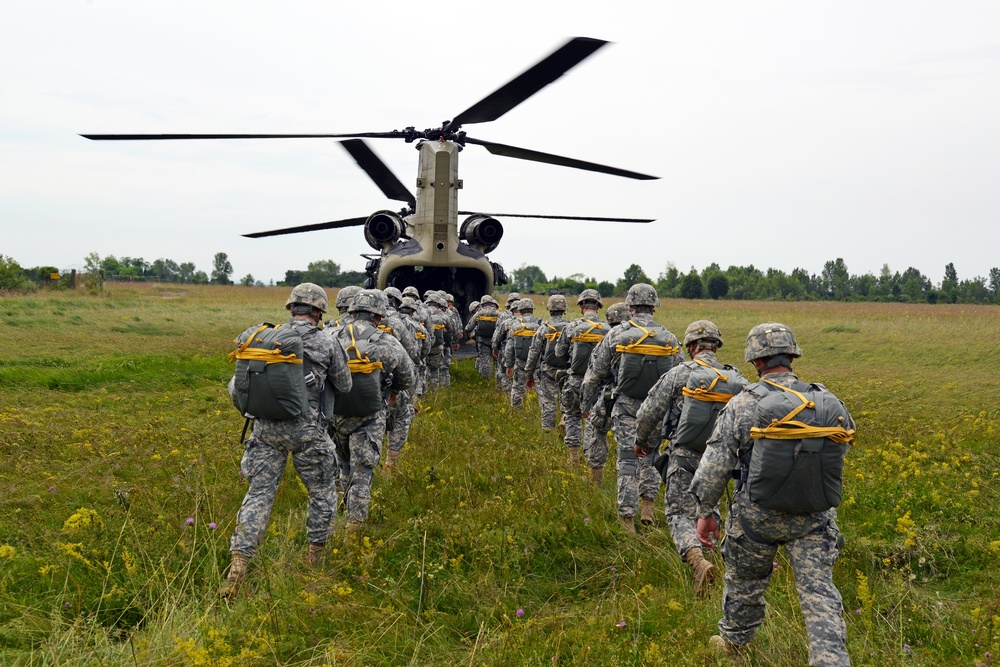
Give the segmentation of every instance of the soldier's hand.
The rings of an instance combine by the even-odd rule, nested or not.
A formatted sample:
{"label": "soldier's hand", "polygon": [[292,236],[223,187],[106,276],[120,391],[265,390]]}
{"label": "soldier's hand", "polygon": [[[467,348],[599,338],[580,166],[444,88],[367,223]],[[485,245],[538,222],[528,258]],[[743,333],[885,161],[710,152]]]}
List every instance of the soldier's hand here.
{"label": "soldier's hand", "polygon": [[529,375],[526,380],[526,388],[530,389],[534,389],[535,383],[534,379],[533,377]]}
{"label": "soldier's hand", "polygon": [[507,377],[512,378],[512,370],[509,368],[505,370]]}
{"label": "soldier's hand", "polygon": [[397,393],[395,392],[390,392],[388,400],[388,405],[391,406],[395,406],[397,403]]}
{"label": "soldier's hand", "polygon": [[495,358],[499,358],[499,351],[498,349],[494,349],[493,351],[492,349],[492,356]]}
{"label": "soldier's hand", "polygon": [[453,345],[453,349],[457,352],[460,348],[460,344],[456,343]]}
{"label": "soldier's hand", "polygon": [[590,412],[588,411],[582,413],[582,418],[585,420],[589,419],[590,415]]}
{"label": "soldier's hand", "polygon": [[697,522],[697,536],[702,545],[709,549],[713,549],[720,537],[720,532],[718,523],[714,516],[705,518],[699,518]]}
{"label": "soldier's hand", "polygon": [[643,458],[649,453],[649,449],[648,445],[636,444],[634,448],[635,453],[638,458]]}

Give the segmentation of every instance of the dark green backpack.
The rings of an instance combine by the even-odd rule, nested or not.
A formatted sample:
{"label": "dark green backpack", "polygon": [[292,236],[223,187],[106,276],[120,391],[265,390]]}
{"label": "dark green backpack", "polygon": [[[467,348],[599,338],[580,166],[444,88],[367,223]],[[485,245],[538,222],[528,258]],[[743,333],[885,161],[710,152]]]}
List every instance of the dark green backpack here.
{"label": "dark green backpack", "polygon": [[680,416],[674,433],[670,435],[671,444],[695,451],[703,452],[714,427],[718,415],[731,397],[740,392],[748,382],[735,367],[727,366],[715,367],[700,360],[684,363],[693,369],[683,390],[683,400]]}
{"label": "dark green backpack", "polygon": [[303,364],[303,345],[300,333],[293,326],[265,323],[248,328],[234,340],[238,348],[228,356],[230,361],[237,363],[233,384],[233,402],[243,415],[250,417],[277,420],[290,420],[308,412],[308,393]]}
{"label": "dark green backpack", "polygon": [[[348,366],[352,375],[352,389],[347,393],[337,393],[334,405],[334,413],[341,416],[356,417],[371,416],[383,408],[383,366],[381,360],[372,360],[370,356],[375,347],[375,343],[385,334],[380,328],[372,327],[364,336],[356,337],[355,332],[356,322],[331,333],[345,348],[348,358]],[[349,346],[342,335],[345,330],[350,334],[350,342]]]}
{"label": "dark green backpack", "polygon": [[761,397],[755,409],[755,425],[750,431],[754,442],[746,475],[748,493],[751,501],[771,510],[795,514],[823,512],[841,503],[844,457],[854,439],[854,430],[844,427],[851,424],[849,413],[839,399],[821,385],[798,382],[791,389],[765,380],[746,388]]}
{"label": "dark green backpack", "polygon": [[622,325],[624,342],[616,346],[616,350],[620,355],[617,392],[636,399],[645,399],[651,389],[663,374],[669,371],[680,360],[677,356],[680,349],[680,343],[664,326],[655,324],[647,329],[630,320]]}

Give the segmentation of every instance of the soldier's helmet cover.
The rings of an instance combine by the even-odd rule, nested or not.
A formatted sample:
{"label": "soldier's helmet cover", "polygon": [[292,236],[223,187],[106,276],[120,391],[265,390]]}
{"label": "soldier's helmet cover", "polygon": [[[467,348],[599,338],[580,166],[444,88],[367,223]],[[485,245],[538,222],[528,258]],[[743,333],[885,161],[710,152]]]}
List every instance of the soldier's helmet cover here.
{"label": "soldier's helmet cover", "polygon": [[546,308],[550,312],[564,312],[567,310],[568,306],[565,296],[561,295],[551,295],[548,300]]}
{"label": "soldier's helmet cover", "polygon": [[630,306],[647,306],[658,307],[660,303],[655,289],[652,285],[644,283],[638,283],[631,286],[626,295],[625,303]]}
{"label": "soldier's helmet cover", "polygon": [[397,302],[401,301],[403,296],[399,289],[393,286],[388,286],[383,291],[388,298],[389,298],[391,303],[393,299]]}
{"label": "soldier's helmet cover", "polygon": [[517,310],[520,312],[533,312],[535,305],[532,299],[528,298],[523,298],[518,301],[517,306]]}
{"label": "soldier's helmet cover", "polygon": [[449,293],[445,293],[444,296],[447,302],[454,302],[455,299],[453,295]]}
{"label": "soldier's helmet cover", "polygon": [[474,301],[469,305],[469,309],[470,313],[476,311],[479,307],[481,303],[480,301]]}
{"label": "soldier's helmet cover", "polygon": [[750,331],[746,339],[745,360],[750,362],[756,359],[782,354],[786,354],[793,357],[802,357],[802,351],[797,344],[790,328],[783,324],[774,322],[755,325]]}
{"label": "soldier's helmet cover", "polygon": [[419,300],[420,296],[418,291],[416,287],[411,285],[404,288],[401,293],[404,296],[408,296],[414,298],[415,300]]}
{"label": "soldier's helmet cover", "polygon": [[706,339],[715,341],[721,348],[723,344],[722,336],[718,327],[713,322],[706,320],[697,320],[688,325],[683,338],[683,345],[686,346],[696,341]]}
{"label": "soldier's helmet cover", "polygon": [[492,296],[487,294],[482,297],[480,301],[480,305],[488,304],[494,306],[498,305],[496,301]]}
{"label": "soldier's helmet cover", "polygon": [[576,303],[578,305],[585,302],[595,302],[598,308],[602,308],[603,304],[600,293],[596,290],[591,288],[587,288],[582,291],[577,298]]}
{"label": "soldier's helmet cover", "polygon": [[425,297],[425,303],[426,303],[442,308],[447,308],[447,303],[441,295],[437,293],[433,293]]}
{"label": "soldier's helmet cover", "polygon": [[336,296],[335,306],[340,310],[344,310],[350,307],[352,301],[357,294],[361,291],[360,287],[351,285],[341,288],[338,292]]}
{"label": "soldier's helmet cover", "polygon": [[314,307],[325,313],[328,309],[328,298],[323,288],[313,283],[301,283],[293,288],[285,304],[286,309],[291,309],[292,304],[302,304]]}
{"label": "soldier's helmet cover", "polygon": [[354,299],[349,309],[350,314],[361,311],[366,311],[382,317],[387,316],[387,299],[384,293],[380,290],[368,289],[360,291]]}
{"label": "soldier's helmet cover", "polygon": [[417,302],[413,297],[406,296],[401,299],[401,304],[398,309],[402,312],[416,312]]}
{"label": "soldier's helmet cover", "polygon": [[521,299],[521,295],[516,292],[509,293],[506,302],[506,306],[510,307],[512,303]]}
{"label": "soldier's helmet cover", "polygon": [[631,314],[629,307],[625,302],[619,302],[610,306],[607,310],[606,315],[609,323],[613,325],[619,324],[629,318]]}

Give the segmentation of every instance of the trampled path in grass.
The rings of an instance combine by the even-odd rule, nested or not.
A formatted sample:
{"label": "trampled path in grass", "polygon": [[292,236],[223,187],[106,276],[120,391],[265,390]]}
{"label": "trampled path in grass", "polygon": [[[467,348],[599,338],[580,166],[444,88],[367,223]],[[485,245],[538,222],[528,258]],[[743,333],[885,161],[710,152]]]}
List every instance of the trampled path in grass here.
{"label": "trampled path in grass", "polygon": [[[109,286],[102,296],[45,293],[0,299],[5,348],[0,363],[0,601],[0,664],[215,665],[371,665],[706,664],[705,642],[720,615],[720,585],[705,600],[696,599],[662,521],[636,538],[616,525],[612,467],[601,491],[592,487],[583,469],[571,469],[557,436],[540,431],[536,400],[515,413],[466,360],[455,365],[453,386],[425,399],[396,477],[376,473],[372,519],[358,542],[346,543],[339,523],[323,568],[305,567],[304,490],[289,466],[259,555],[241,597],[226,605],[214,595],[228,561],[228,539],[245,486],[239,472],[239,417],[224,393],[232,337],[253,321],[283,321],[284,288],[198,287],[163,293],[148,286]],[[944,665],[986,663],[997,650],[1000,537],[997,514],[999,352],[996,307],[868,304],[669,301],[657,315],[676,334],[694,319],[714,319],[728,339],[719,356],[741,366],[744,333],[760,321],[777,320],[792,326],[806,354],[796,367],[803,379],[822,381],[845,401],[858,422],[858,441],[849,458],[839,523],[848,541],[834,574],[845,601],[852,658],[857,665]],[[790,569],[781,555],[768,596],[768,619],[754,644],[753,664],[804,665],[805,638]]]}

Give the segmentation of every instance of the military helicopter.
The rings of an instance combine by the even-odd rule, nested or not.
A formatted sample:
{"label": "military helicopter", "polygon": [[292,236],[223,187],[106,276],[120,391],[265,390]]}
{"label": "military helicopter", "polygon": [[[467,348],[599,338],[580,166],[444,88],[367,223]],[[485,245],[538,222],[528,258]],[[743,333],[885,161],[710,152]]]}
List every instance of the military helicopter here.
{"label": "military helicopter", "polygon": [[[413,126],[387,132],[366,132],[335,134],[83,134],[90,140],[162,140],[326,138],[347,139],[341,144],[388,198],[406,205],[401,211],[381,210],[367,216],[245,234],[249,239],[363,225],[366,242],[380,254],[367,256],[365,287],[415,286],[421,294],[430,289],[444,290],[456,296],[456,306],[465,318],[468,304],[508,281],[502,265],[490,261],[486,255],[496,249],[503,235],[503,227],[497,218],[508,217],[640,223],[653,222],[649,219],[608,217],[486,213],[458,210],[457,194],[464,184],[458,176],[458,153],[468,144],[484,146],[491,154],[648,181],[657,177],[581,160],[473,138],[460,128],[466,125],[494,121],[548,85],[609,42],[576,36],[526,71],[437,128],[418,130]],[[415,195],[408,189],[362,139],[394,138],[417,144],[420,159]],[[468,216],[459,226],[458,215]]]}

